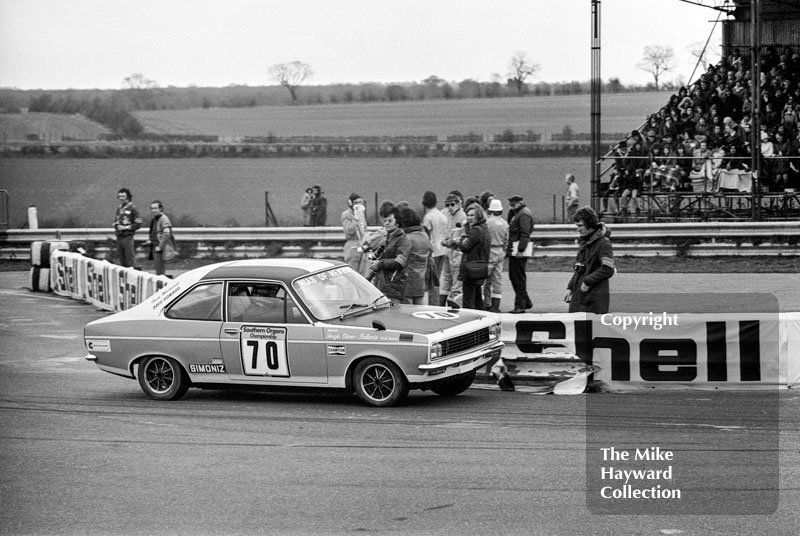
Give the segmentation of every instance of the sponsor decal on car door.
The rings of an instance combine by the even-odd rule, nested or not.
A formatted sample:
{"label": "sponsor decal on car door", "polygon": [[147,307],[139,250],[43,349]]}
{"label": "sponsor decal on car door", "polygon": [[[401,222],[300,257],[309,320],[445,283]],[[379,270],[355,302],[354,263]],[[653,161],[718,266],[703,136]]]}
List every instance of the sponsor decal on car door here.
{"label": "sponsor decal on car door", "polygon": [[220,338],[221,349],[229,377],[235,381],[250,381],[262,383],[290,384],[305,383],[328,383],[326,354],[321,328],[310,325],[292,324],[260,324],[225,322],[221,331]]}

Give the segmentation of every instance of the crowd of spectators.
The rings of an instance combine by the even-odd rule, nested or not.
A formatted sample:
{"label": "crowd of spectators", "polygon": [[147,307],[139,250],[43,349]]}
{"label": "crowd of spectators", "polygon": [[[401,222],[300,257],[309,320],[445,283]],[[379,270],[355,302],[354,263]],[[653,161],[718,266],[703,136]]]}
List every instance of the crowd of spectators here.
{"label": "crowd of spectators", "polygon": [[[736,49],[716,65],[711,65],[690,88],[682,87],[661,110],[651,115],[641,129],[633,130],[630,137],[611,148],[615,164],[606,188],[602,191],[604,211],[627,212],[630,201],[638,212],[639,194],[647,192],[704,192],[749,191],[751,183],[752,139],[753,119],[760,101],[759,129],[761,173],[759,184],[761,193],[782,192],[787,188],[798,187],[800,179],[800,52],[791,47],[768,46],[760,56],[759,85],[755,93],[752,88],[751,60]],[[721,177],[731,177],[746,176],[747,180],[722,182]]]}

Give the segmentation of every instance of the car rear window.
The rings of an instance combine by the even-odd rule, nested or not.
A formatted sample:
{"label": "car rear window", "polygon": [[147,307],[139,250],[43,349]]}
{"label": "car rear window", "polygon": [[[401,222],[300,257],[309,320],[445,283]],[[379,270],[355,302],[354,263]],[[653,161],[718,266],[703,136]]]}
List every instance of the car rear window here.
{"label": "car rear window", "polygon": [[218,283],[199,284],[177,300],[166,312],[166,316],[173,319],[196,320],[221,321],[221,294],[222,285]]}

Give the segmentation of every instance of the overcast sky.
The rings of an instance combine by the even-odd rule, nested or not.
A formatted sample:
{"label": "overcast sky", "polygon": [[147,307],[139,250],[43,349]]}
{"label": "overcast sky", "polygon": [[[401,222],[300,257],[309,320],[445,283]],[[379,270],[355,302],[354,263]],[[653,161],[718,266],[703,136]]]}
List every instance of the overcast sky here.
{"label": "overcast sky", "polygon": [[[591,79],[590,46],[591,0],[0,0],[0,87],[57,89],[68,88],[121,88],[125,77],[137,72],[161,86],[271,85],[266,72],[270,65],[297,60],[310,64],[315,74],[308,84],[421,81],[431,75],[455,82],[469,78],[488,82],[495,73],[505,78],[511,56],[520,50],[541,67],[531,81],[555,82]],[[652,76],[636,68],[646,45],[669,45],[675,50],[674,70],[661,80],[689,79],[695,64],[688,48],[709,38],[718,15],[717,11],[676,0],[601,0],[602,79],[619,78],[623,84],[652,82]],[[721,32],[719,24],[710,42],[718,48]]]}

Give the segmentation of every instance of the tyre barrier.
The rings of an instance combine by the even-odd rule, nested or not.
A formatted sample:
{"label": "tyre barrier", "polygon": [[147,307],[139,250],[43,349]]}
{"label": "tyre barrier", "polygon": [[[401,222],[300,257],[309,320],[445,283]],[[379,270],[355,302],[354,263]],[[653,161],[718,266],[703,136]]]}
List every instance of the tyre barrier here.
{"label": "tyre barrier", "polygon": [[30,255],[32,267],[30,273],[30,286],[33,291],[49,292],[51,290],[50,281],[51,254],[56,251],[69,250],[70,246],[68,242],[64,241],[33,241],[30,247]]}

